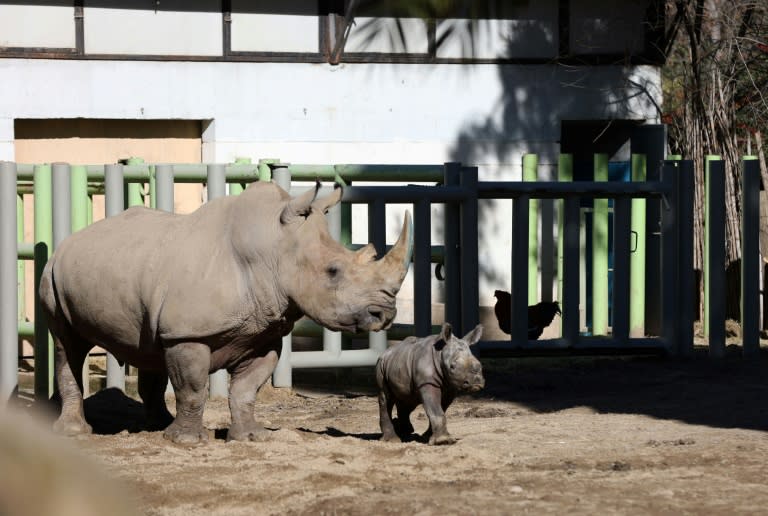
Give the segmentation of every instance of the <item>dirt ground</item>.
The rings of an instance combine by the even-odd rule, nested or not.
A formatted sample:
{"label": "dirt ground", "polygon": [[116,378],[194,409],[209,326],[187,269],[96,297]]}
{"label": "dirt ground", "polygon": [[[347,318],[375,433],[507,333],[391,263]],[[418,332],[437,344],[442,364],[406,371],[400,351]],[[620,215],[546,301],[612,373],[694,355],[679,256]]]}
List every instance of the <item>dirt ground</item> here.
{"label": "dirt ground", "polygon": [[[96,433],[72,440],[78,449],[98,462],[132,492],[136,513],[152,515],[351,514],[600,514],[766,514],[768,507],[768,367],[765,354],[760,362],[746,362],[736,356],[715,363],[703,357],[684,361],[652,357],[482,359],[487,387],[475,396],[460,398],[448,410],[448,427],[459,443],[435,448],[418,439],[400,444],[379,442],[378,412],[371,370],[295,372],[295,391],[266,388],[261,392],[257,414],[273,432],[265,442],[224,442],[229,417],[226,400],[211,400],[206,407],[205,420],[211,438],[209,444],[188,448],[172,445],[158,432],[142,432],[142,404],[116,390],[104,390],[86,399],[86,414]],[[426,429],[428,423],[420,407],[412,417],[418,433]]]}

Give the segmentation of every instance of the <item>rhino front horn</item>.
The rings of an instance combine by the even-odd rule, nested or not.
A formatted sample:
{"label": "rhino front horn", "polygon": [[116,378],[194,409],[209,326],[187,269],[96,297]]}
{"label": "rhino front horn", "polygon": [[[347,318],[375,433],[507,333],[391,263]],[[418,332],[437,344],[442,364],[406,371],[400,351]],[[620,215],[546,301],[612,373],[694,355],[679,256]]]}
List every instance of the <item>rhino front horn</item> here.
{"label": "rhino front horn", "polygon": [[408,271],[409,266],[412,259],[413,249],[413,225],[410,212],[406,211],[402,230],[400,236],[395,244],[382,260],[385,266],[398,280],[398,285],[403,281]]}

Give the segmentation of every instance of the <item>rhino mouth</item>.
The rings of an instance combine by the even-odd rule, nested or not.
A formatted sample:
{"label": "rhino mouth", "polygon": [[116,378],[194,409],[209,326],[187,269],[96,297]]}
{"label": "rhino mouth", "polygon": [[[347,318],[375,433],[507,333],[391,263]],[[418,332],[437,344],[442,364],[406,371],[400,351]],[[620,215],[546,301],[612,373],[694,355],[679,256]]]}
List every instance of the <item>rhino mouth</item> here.
{"label": "rhino mouth", "polygon": [[353,315],[346,321],[338,321],[337,326],[330,329],[356,333],[385,330],[391,326],[396,314],[396,309],[372,305],[364,309]]}

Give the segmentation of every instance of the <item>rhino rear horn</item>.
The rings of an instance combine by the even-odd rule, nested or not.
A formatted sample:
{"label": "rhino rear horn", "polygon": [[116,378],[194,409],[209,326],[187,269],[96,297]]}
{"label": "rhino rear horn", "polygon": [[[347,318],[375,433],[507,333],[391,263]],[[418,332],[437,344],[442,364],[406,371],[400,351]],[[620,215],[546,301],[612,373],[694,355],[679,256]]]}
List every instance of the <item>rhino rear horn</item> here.
{"label": "rhino rear horn", "polygon": [[301,195],[291,199],[281,212],[280,218],[281,224],[287,224],[295,220],[299,217],[306,218],[311,211],[312,204],[314,201],[321,186],[321,182],[317,180],[314,189],[310,188],[308,191]]}
{"label": "rhino rear horn", "polygon": [[397,241],[387,254],[381,260],[387,269],[387,275],[396,279],[399,287],[406,275],[412,258],[413,248],[413,225],[410,212],[406,210],[404,221],[403,228]]}

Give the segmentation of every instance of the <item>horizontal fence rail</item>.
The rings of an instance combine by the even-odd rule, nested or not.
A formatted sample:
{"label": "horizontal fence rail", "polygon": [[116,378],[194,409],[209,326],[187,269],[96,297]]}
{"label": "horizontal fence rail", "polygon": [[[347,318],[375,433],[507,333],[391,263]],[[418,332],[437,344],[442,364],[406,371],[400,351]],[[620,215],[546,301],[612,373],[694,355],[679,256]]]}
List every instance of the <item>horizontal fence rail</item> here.
{"label": "horizontal fence rail", "polygon": [[[462,335],[479,322],[478,199],[512,200],[511,298],[509,340],[480,342],[476,351],[482,356],[513,356],[526,353],[661,352],[682,355],[692,354],[695,284],[693,265],[693,162],[676,160],[663,162],[659,180],[646,181],[644,156],[633,156],[631,182],[606,181],[607,157],[595,156],[595,181],[573,181],[572,156],[560,156],[557,181],[537,181],[538,158],[527,154],[523,159],[523,181],[478,181],[477,169],[452,162],[441,165],[310,165],[283,163],[276,159],[228,164],[146,164],[137,158],[110,165],[30,165],[0,162],[0,399],[7,399],[18,387],[18,340],[23,338],[34,342],[35,396],[47,399],[52,393],[52,344],[36,293],[42,269],[53,250],[68,234],[92,222],[92,196],[105,195],[106,216],[114,216],[133,204],[146,204],[159,210],[174,211],[174,183],[205,183],[208,199],[239,194],[248,182],[273,180],[289,191],[293,183],[318,179],[346,184],[341,205],[328,213],[331,234],[352,250],[363,245],[351,242],[351,203],[368,206],[368,236],[380,255],[388,250],[385,240],[385,208],[387,204],[411,204],[414,222],[414,324],[395,324],[385,332],[371,332],[366,349],[344,349],[352,335],[329,331],[308,320],[299,320],[292,334],[284,337],[282,355],[272,381],[278,386],[291,386],[293,368],[372,366],[391,340],[400,340],[411,335],[424,336],[438,331],[432,320],[431,266],[438,263],[445,294],[444,318]],[[705,329],[712,357],[725,355],[724,260],[723,162],[715,157],[708,161],[706,212],[707,239],[704,278]],[[758,161],[749,158],[742,161],[742,336],[744,357],[759,355],[760,260],[758,247],[760,170]],[[562,309],[559,337],[531,342],[527,337],[526,308],[537,298],[539,201],[551,198],[557,208],[557,297]],[[613,222],[613,296],[608,300],[606,272],[608,242],[592,245],[593,285],[584,286],[585,213],[590,217],[594,231],[607,233],[609,212]],[[648,299],[644,286],[646,227],[660,223],[660,299]],[[36,304],[33,324],[24,316],[24,260],[34,261]],[[660,303],[663,318],[660,336],[648,336],[642,328],[644,303]],[[444,243],[432,245],[431,205],[444,205]],[[24,242],[24,195],[34,195],[34,241]],[[125,388],[124,369],[108,354],[106,385]],[[293,337],[322,338],[322,351],[293,351]],[[211,395],[227,395],[226,371],[210,376]],[[584,333],[585,289],[592,289],[592,334]],[[646,203],[659,203],[661,220],[646,220]],[[393,185],[361,186],[358,181],[397,183]],[[607,313],[609,304],[613,313],[609,330]],[[581,205],[592,199],[593,210]]]}

